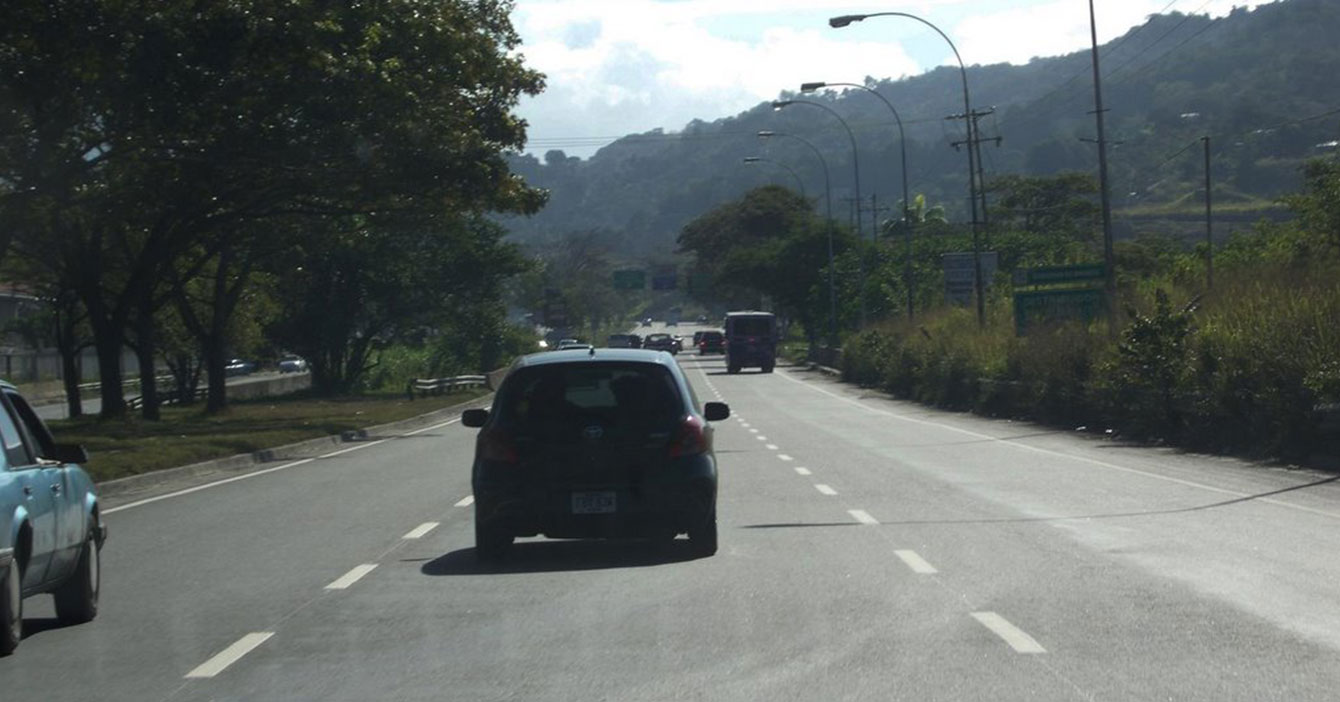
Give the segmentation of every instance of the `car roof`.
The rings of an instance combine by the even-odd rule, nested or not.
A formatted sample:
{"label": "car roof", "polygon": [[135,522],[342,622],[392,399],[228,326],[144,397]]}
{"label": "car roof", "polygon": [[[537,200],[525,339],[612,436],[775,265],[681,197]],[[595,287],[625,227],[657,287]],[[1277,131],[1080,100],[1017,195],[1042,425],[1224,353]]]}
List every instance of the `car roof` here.
{"label": "car roof", "polygon": [[588,349],[581,349],[540,352],[526,355],[517,360],[513,369],[567,363],[636,362],[656,364],[669,367],[675,365],[674,359],[668,352],[642,349],[608,348],[596,348],[593,353]]}

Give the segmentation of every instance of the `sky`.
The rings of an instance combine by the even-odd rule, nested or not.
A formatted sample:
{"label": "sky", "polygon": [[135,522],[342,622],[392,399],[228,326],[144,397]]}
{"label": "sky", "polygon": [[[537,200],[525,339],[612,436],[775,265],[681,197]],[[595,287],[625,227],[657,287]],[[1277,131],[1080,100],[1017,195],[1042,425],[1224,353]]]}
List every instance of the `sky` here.
{"label": "sky", "polygon": [[[1088,0],[869,0],[863,4],[839,0],[516,0],[512,18],[524,44],[519,48],[528,65],[546,74],[547,89],[540,96],[524,99],[517,111],[529,123],[527,151],[540,156],[552,148],[584,158],[620,136],[653,130],[678,131],[694,118],[709,121],[741,112],[808,81],[861,82],[867,75],[880,79],[918,75],[937,66],[955,63],[949,45],[923,24],[899,17],[872,18],[840,30],[828,27],[829,16],[888,11],[911,12],[936,24],[955,42],[966,64],[1027,63],[1031,58],[1060,55],[1090,47]],[[1256,7],[1271,0],[1095,0],[1099,42],[1106,42],[1143,23],[1148,15],[1172,11],[1223,16],[1236,6]]]}

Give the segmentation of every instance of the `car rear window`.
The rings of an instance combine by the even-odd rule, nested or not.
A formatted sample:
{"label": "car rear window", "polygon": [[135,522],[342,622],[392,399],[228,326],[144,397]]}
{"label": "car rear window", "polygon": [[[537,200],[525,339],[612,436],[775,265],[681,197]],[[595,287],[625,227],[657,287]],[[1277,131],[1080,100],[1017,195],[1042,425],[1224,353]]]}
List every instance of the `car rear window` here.
{"label": "car rear window", "polygon": [[507,380],[495,408],[501,425],[520,430],[535,424],[595,417],[614,423],[651,420],[672,420],[683,415],[686,410],[673,376],[667,368],[651,363],[584,363],[551,364],[518,370]]}
{"label": "car rear window", "polygon": [[772,318],[766,317],[741,317],[732,319],[731,324],[731,331],[734,335],[753,336],[768,336],[772,334]]}

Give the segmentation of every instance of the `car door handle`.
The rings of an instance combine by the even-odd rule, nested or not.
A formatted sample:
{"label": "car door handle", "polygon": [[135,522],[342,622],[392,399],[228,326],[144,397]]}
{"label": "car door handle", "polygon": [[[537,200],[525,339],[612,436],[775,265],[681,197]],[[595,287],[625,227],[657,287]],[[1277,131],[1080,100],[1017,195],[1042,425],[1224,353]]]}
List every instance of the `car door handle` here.
{"label": "car door handle", "polygon": [[61,490],[61,485],[57,483],[50,486],[52,493],[56,494],[60,494]]}
{"label": "car door handle", "polygon": [[31,486],[25,485],[23,488],[23,493],[27,496],[31,496],[33,493]]}

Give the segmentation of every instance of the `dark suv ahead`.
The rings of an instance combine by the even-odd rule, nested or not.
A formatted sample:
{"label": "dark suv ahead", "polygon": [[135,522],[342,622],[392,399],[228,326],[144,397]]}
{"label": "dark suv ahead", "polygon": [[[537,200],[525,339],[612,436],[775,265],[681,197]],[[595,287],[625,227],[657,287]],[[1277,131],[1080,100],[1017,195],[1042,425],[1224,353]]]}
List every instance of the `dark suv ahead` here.
{"label": "dark suv ahead", "polygon": [[472,478],[475,507],[476,556],[483,562],[503,557],[515,537],[541,535],[553,538],[648,537],[665,543],[686,532],[692,549],[702,556],[717,550],[716,508],[717,468],[709,422],[728,418],[729,407],[712,401],[701,408],[679,366],[664,354],[648,350],[600,349],[583,352],[555,352],[525,356],[515,363],[498,390],[492,410],[466,410],[462,424],[479,428]]}
{"label": "dark suv ahead", "polygon": [[725,351],[728,373],[738,373],[743,367],[758,367],[765,373],[772,373],[776,362],[776,349],[779,338],[778,326],[775,315],[767,312],[741,311],[727,313],[724,332],[725,340]]}

